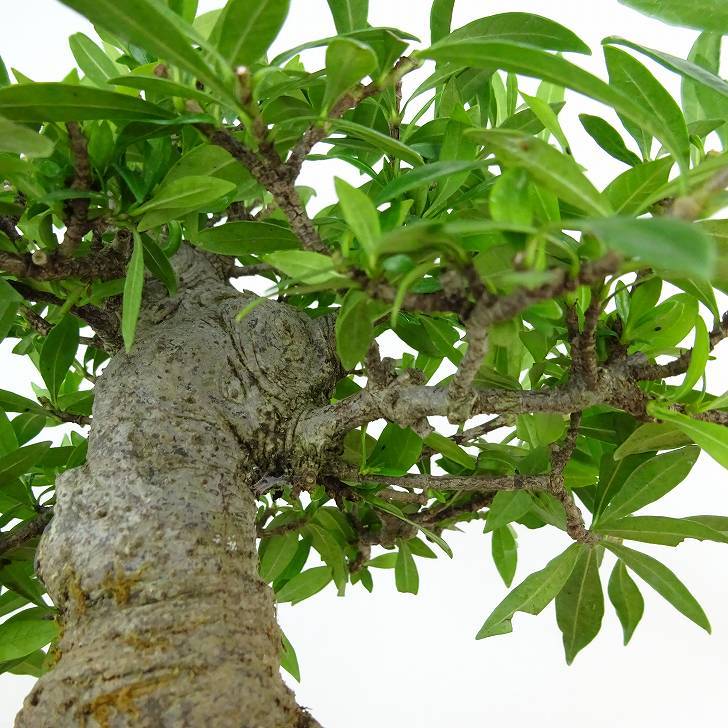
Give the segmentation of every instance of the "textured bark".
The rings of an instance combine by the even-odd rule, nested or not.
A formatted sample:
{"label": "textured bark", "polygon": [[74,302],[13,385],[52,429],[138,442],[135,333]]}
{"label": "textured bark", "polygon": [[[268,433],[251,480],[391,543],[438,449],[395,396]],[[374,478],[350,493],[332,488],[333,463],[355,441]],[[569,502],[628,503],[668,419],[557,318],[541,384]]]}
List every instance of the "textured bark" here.
{"label": "textured bark", "polygon": [[16,721],[17,728],[79,726],[197,726],[271,728],[318,725],[297,704],[279,674],[280,633],[276,625],[272,592],[258,577],[254,519],[256,508],[251,486],[265,475],[285,472],[296,455],[295,427],[300,414],[324,403],[339,371],[325,324],[281,304],[265,301],[238,324],[233,319],[247,299],[220,280],[213,261],[187,249],[179,256],[181,294],[172,301],[150,282],[133,352],[115,356],[98,382],[87,465],[58,479],[56,513],[39,547],[39,572],[61,614],[60,660],[34,687]]}

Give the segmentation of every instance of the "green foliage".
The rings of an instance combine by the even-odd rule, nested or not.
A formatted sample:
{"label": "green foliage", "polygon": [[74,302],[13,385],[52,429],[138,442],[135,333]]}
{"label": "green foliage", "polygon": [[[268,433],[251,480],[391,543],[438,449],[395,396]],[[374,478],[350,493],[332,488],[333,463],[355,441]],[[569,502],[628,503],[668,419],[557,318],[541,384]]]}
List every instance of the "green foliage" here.
{"label": "green foliage", "polygon": [[[369,431],[359,418],[330,452],[344,460],[343,489],[333,499],[331,481],[313,483],[305,496],[286,480],[259,498],[259,567],[280,602],[299,603],[333,584],[338,594],[357,584],[372,592],[376,574],[407,595],[419,592],[418,558],[435,558],[434,545],[451,557],[447,531],[477,519],[492,536],[491,557],[507,588],[516,577],[518,535],[545,527],[562,530],[576,542],[514,588],[487,618],[477,638],[509,633],[515,612],[537,614],[553,601],[568,663],[596,637],[603,619],[602,571],[613,566],[607,592],[629,642],[643,614],[643,600],[633,573],[699,626],[709,630],[707,617],[682,582],[657,559],[622,545],[623,540],[674,547],[686,540],[728,542],[728,517],[711,515],[676,518],[659,515],[660,500],[686,478],[701,450],[728,469],[728,397],[711,392],[707,375],[715,347],[728,333],[717,302],[728,289],[728,221],[715,216],[728,204],[728,85],[720,68],[721,34],[728,33],[726,5],[718,0],[696,2],[624,0],[625,4],[664,20],[702,29],[687,60],[613,36],[603,41],[604,72],[591,74],[560,54],[592,52],[574,32],[546,18],[521,12],[494,14],[453,29],[454,0],[434,0],[430,15],[431,47],[402,30],[370,26],[367,0],[328,0],[337,34],[273,54],[271,48],[288,15],[289,0],[229,0],[221,11],[196,18],[196,2],[145,0],[62,0],[93,23],[101,40],[77,32],[68,41],[77,67],[58,81],[37,83],[0,65],[0,335],[39,371],[33,399],[0,389],[0,669],[38,676],[47,666],[43,649],[58,633],[33,567],[37,536],[11,548],[3,544],[52,512],[56,476],[84,463],[95,379],[111,354],[133,350],[145,287],[176,293],[185,283],[176,252],[187,243],[266,281],[269,293],[313,318],[331,316],[342,377],[328,397],[330,409],[379,402],[385,427]],[[347,164],[350,174],[334,180],[334,196],[310,202],[316,192],[295,182],[303,160]],[[462,377],[478,412],[500,415],[492,432],[471,432],[448,397]],[[602,188],[590,176],[602,152],[629,166]],[[402,341],[409,350],[370,372],[381,335]],[[638,57],[680,77],[683,87],[679,104]],[[589,136],[586,149],[574,148],[565,119],[578,117]],[[432,431],[430,414],[447,415],[460,427],[455,436]],[[583,114],[567,89],[602,104],[605,113]],[[295,650],[284,637],[281,665],[299,679]],[[408,405],[398,386],[418,398],[414,416],[397,417]],[[80,427],[61,438],[50,430],[70,421]],[[307,53],[322,48],[323,65]],[[588,522],[573,525],[580,508]]]}

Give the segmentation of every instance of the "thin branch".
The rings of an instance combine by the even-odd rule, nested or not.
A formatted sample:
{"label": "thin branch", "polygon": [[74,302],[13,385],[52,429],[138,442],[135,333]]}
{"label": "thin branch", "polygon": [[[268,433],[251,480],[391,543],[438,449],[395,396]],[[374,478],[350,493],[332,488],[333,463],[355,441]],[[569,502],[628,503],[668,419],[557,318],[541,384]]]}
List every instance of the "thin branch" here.
{"label": "thin branch", "polygon": [[552,472],[548,479],[548,491],[562,503],[566,517],[566,531],[576,541],[583,543],[594,543],[597,539],[586,527],[583,516],[572,495],[565,485],[563,472],[570,459],[575,447],[581,420],[581,411],[571,413],[569,427],[562,445],[552,447]]}
{"label": "thin branch", "polygon": [[[90,191],[92,184],[92,174],[88,151],[87,141],[78,123],[74,121],[66,122],[74,169],[74,177],[71,185],[71,189],[82,191]],[[84,235],[91,229],[88,220],[89,199],[82,197],[68,200],[70,216],[66,223],[66,229],[60,251],[62,256],[68,258],[73,256]]]}
{"label": "thin branch", "polygon": [[0,556],[9,551],[24,545],[29,541],[41,535],[50,521],[53,515],[53,509],[50,507],[41,507],[35,517],[18,525],[11,530],[0,533]]}
{"label": "thin branch", "polygon": [[79,279],[85,281],[105,281],[123,277],[125,270],[123,257],[111,246],[107,246],[101,252],[79,258],[68,258],[56,253],[50,255],[40,250],[30,253],[21,254],[0,251],[0,270],[17,277],[42,281],[69,279]]}
{"label": "thin branch", "polygon": [[304,161],[315,145],[326,137],[329,132],[326,122],[340,118],[349,110],[368,98],[391,86],[395,86],[395,91],[402,78],[408,73],[422,65],[417,61],[408,57],[402,57],[381,83],[373,82],[365,86],[360,86],[340,98],[333,106],[323,124],[317,124],[309,128],[293,149],[286,163],[290,177],[293,181],[298,177]]}
{"label": "thin branch", "polygon": [[322,241],[312,221],[307,214],[288,172],[284,166],[272,164],[270,159],[262,158],[242,144],[228,131],[217,128],[210,124],[200,124],[196,126],[211,142],[223,148],[248,169],[257,181],[272,194],[279,207],[286,216],[292,230],[300,240],[304,249],[322,253],[328,253],[328,249]]}
{"label": "thin branch", "polygon": [[[646,362],[644,354],[638,354],[632,357],[627,363],[631,375],[634,379],[642,381],[647,380],[659,380],[683,374],[687,371],[692,357],[692,348],[683,352],[679,357],[664,365],[655,363]],[[715,348],[719,343],[728,337],[728,312],[727,310],[711,332],[709,339],[711,350]]]}
{"label": "thin branch", "polygon": [[492,419],[451,436],[451,438],[455,443],[460,444],[470,442],[497,429],[511,425],[509,418],[501,415],[498,415]]}
{"label": "thin branch", "polygon": [[[360,474],[350,469],[343,469],[335,473],[336,477],[349,482],[382,484],[391,485],[407,488],[430,489],[445,491],[473,491],[484,492],[526,490],[543,491],[549,489],[549,476],[537,476],[517,475],[505,477],[483,477],[475,475],[469,475],[459,476],[455,475],[437,476],[426,474],[407,474],[400,476],[391,476],[372,474]],[[385,497],[399,491],[390,490],[384,491]],[[383,493],[379,492],[378,496],[383,497]]]}

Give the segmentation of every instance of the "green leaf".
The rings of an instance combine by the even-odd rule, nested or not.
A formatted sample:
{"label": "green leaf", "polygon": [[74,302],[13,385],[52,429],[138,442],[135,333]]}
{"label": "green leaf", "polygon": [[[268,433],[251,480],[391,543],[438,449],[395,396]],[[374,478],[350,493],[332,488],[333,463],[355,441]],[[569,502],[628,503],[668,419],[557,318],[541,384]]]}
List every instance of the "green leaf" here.
{"label": "green leaf", "polygon": [[455,0],[433,0],[430,13],[430,37],[432,45],[450,33]]}
{"label": "green leaf", "polygon": [[704,68],[692,62],[655,49],[648,48],[618,37],[611,36],[603,40],[603,43],[621,45],[632,49],[645,55],[664,67],[674,72],[722,95],[728,97],[728,82]]}
{"label": "green leaf", "polygon": [[443,455],[448,459],[469,470],[474,470],[476,466],[476,458],[467,452],[449,438],[437,432],[433,432],[424,439],[424,444],[439,453]]}
{"label": "green leaf", "polygon": [[493,531],[492,544],[491,544],[493,560],[498,571],[506,586],[510,587],[514,577],[517,565],[517,542],[512,528],[508,526],[504,526]]}
{"label": "green leaf", "polygon": [[144,246],[140,235],[134,232],[134,247],[127,268],[123,292],[122,309],[122,334],[126,351],[129,352],[134,342],[138,317],[140,312],[144,282]]}
{"label": "green leaf", "polygon": [[609,598],[615,609],[623,629],[624,639],[624,645],[628,644],[644,612],[644,600],[636,584],[630,576],[621,560],[617,560],[609,580],[608,587]]}
{"label": "green leaf", "polygon": [[721,0],[669,0],[618,0],[623,4],[647,15],[658,18],[668,23],[717,32],[723,34],[728,34],[728,6]]}
{"label": "green leaf", "polygon": [[406,473],[419,458],[422,450],[422,439],[409,428],[399,426],[393,423],[388,423],[378,438],[376,446],[368,458],[366,465],[367,472],[396,476]]}
{"label": "green leaf", "polygon": [[371,268],[375,268],[378,244],[381,237],[381,229],[377,209],[369,198],[361,189],[355,188],[343,180],[337,177],[335,181],[335,187],[344,219],[362,246],[367,255],[368,261]]}
{"label": "green leaf", "polygon": [[51,642],[58,634],[58,626],[52,618],[50,611],[46,608],[37,607],[24,610],[14,615],[0,625],[0,661],[12,660],[24,657]]}
{"label": "green leaf", "polygon": [[330,566],[320,566],[308,569],[298,574],[285,583],[276,594],[276,599],[279,603],[290,602],[294,603],[302,601],[314,595],[323,589],[332,579],[332,571]]}
{"label": "green leaf", "polygon": [[5,455],[10,452],[16,450],[19,446],[18,438],[14,428],[10,420],[7,416],[4,411],[0,410],[0,456]]}
{"label": "green leaf", "polygon": [[0,389],[0,408],[6,412],[21,413],[32,413],[45,416],[46,413],[42,406],[36,402],[10,391]]}
{"label": "green leaf", "polygon": [[633,152],[627,148],[623,139],[619,132],[605,120],[601,117],[587,114],[580,114],[579,118],[585,130],[600,147],[611,156],[631,166],[639,165],[641,161],[639,157]]}
{"label": "green leaf", "polygon": [[0,118],[0,152],[7,152],[13,154],[23,154],[28,157],[48,157],[53,153],[54,143],[49,137],[39,134],[33,130],[21,125],[12,123],[6,119]]}
{"label": "green leaf", "polygon": [[144,235],[142,239],[144,247],[144,259],[145,265],[154,276],[163,283],[171,296],[175,295],[177,288],[177,279],[176,274],[168,258],[155,242],[148,236]]}
{"label": "green leaf", "polygon": [[[689,167],[690,145],[686,122],[678,105],[669,93],[650,72],[647,68],[629,54],[615,47],[605,46],[604,53],[612,87],[629,96],[645,110],[649,112],[655,123],[660,125],[662,133],[656,134],[675,158],[682,170],[686,171]],[[629,130],[630,120],[626,122]]]}
{"label": "green leaf", "polygon": [[728,469],[728,440],[726,427],[719,424],[695,419],[652,403],[648,407],[648,412],[653,416],[675,425],[723,467]]}
{"label": "green leaf", "polygon": [[259,570],[262,579],[267,582],[272,582],[283,572],[293,559],[297,551],[299,539],[297,532],[290,532],[278,535],[274,535],[261,541]]}
{"label": "green leaf", "polygon": [[595,530],[618,538],[670,546],[676,546],[687,538],[712,541],[723,543],[728,543],[728,536],[706,525],[688,518],[674,518],[662,516],[633,516],[601,523]]}
{"label": "green leaf", "polygon": [[190,73],[197,80],[201,81],[227,99],[233,101],[231,78],[221,79],[219,71],[205,62],[205,55],[194,48],[192,41],[207,46],[194,32],[192,27],[162,3],[155,0],[124,0],[123,4],[116,0],[60,0],[66,5],[77,11],[97,26],[158,56],[160,60],[167,61]]}
{"label": "green leaf", "polygon": [[435,162],[408,170],[403,170],[402,173],[386,184],[376,196],[376,204],[379,205],[394,199],[408,192],[442,179],[446,179],[464,172],[485,168],[485,164],[482,160],[471,161],[445,160]]}
{"label": "green leaf", "polygon": [[699,449],[693,445],[670,452],[654,456],[638,466],[627,478],[624,484],[604,510],[599,520],[601,522],[617,519],[634,512],[664,496],[685,479],[695,463],[699,454]]}
{"label": "green leaf", "polygon": [[326,86],[321,113],[326,114],[343,94],[353,89],[366,76],[374,72],[378,65],[377,56],[370,46],[350,38],[337,38],[330,43],[326,52]]}
{"label": "green leaf", "polygon": [[128,95],[84,86],[60,83],[46,82],[8,86],[0,89],[0,115],[12,120],[31,122],[58,121],[74,121],[98,119],[111,120],[142,120],[167,119],[173,117],[170,112],[156,105]]}
{"label": "green leaf", "polygon": [[370,0],[327,0],[335,25],[337,32],[341,34],[359,30],[367,27],[368,5]]}
{"label": "green leaf", "polygon": [[672,449],[691,444],[692,440],[674,425],[667,423],[645,423],[632,432],[628,438],[616,449],[613,456],[615,460],[620,460],[632,454]]}
{"label": "green leaf", "polygon": [[702,608],[684,585],[671,570],[652,557],[619,544],[606,541],[604,545],[625,563],[624,564],[646,582],[684,615],[710,633],[711,629],[709,622]]}
{"label": "green leaf", "polygon": [[214,177],[200,176],[187,176],[163,183],[156,191],[151,199],[134,210],[132,214],[136,216],[156,210],[176,210],[203,209],[207,205],[218,200],[231,192],[235,189],[235,185],[228,181]]}
{"label": "green leaf", "polygon": [[588,220],[580,220],[573,223],[576,228],[590,232],[601,240],[609,247],[651,265],[670,268],[684,275],[708,278],[712,275],[715,261],[715,248],[713,240],[697,226],[682,220],[667,217],[634,219],[623,217],[613,217]]}
{"label": "green leaf", "polygon": [[519,611],[534,615],[539,614],[559,593],[568,579],[583,548],[581,544],[572,544],[562,553],[553,559],[541,570],[530,575],[507,595],[487,619],[477,634],[476,639],[481,639],[492,636],[512,632],[512,619],[515,613]]}
{"label": "green leaf", "polygon": [[607,201],[583,174],[575,161],[542,140],[516,132],[500,129],[478,130],[467,130],[466,135],[473,137],[484,144],[487,149],[495,153],[500,163],[523,167],[540,183],[554,192],[565,201],[590,214],[600,216],[610,214],[611,209]]}
{"label": "green leaf", "polygon": [[521,490],[515,491],[500,491],[495,495],[488,512],[484,532],[490,532],[501,528],[522,517],[530,511],[533,502],[529,492]]}
{"label": "green leaf", "polygon": [[667,144],[667,140],[663,139],[663,126],[629,96],[575,65],[562,58],[524,44],[494,40],[465,40],[448,43],[442,41],[435,46],[417,55],[440,62],[449,61],[472,67],[502,69],[566,87],[606,104]]}
{"label": "green leaf", "polygon": [[489,36],[496,41],[509,41],[548,50],[581,53],[591,55],[591,49],[569,29],[550,19],[534,14],[519,12],[508,12],[493,15],[475,20],[457,29],[439,43],[437,47],[456,41],[479,38],[490,40]]}
{"label": "green leaf", "polygon": [[253,254],[264,254],[280,250],[290,250],[300,248],[300,241],[290,229],[282,225],[260,221],[235,221],[202,230],[193,235],[190,242],[203,249],[213,253],[232,256],[241,256]]}
{"label": "green leaf", "polygon": [[284,633],[281,631],[282,648],[280,666],[290,674],[295,679],[300,683],[300,670],[299,665],[295,651],[292,645]]}
{"label": "green leaf", "polygon": [[282,271],[287,275],[306,284],[315,284],[339,278],[334,269],[332,259],[325,255],[309,251],[293,250],[278,251],[263,256],[264,260],[274,267]]}
{"label": "green leaf", "polygon": [[0,485],[13,480],[19,476],[24,474],[35,466],[47,452],[50,448],[52,443],[43,441],[22,447],[0,458]]}
{"label": "green leaf", "polygon": [[357,363],[363,360],[374,336],[374,331],[369,311],[370,303],[368,296],[361,290],[350,290],[345,296],[335,324],[337,353],[344,369],[349,370],[353,369]]}
{"label": "green leaf", "polygon": [[193,88],[168,79],[155,76],[149,76],[135,73],[123,76],[115,76],[109,79],[110,84],[143,90],[154,95],[192,99],[209,104],[213,99],[208,95]]}
{"label": "green leaf", "polygon": [[[410,147],[386,134],[357,123],[342,119],[336,119],[327,121],[336,131],[340,131],[369,143],[379,154],[386,154],[392,157],[408,162],[414,166],[422,165],[424,161],[420,154]],[[0,106],[0,114],[3,111]]]}
{"label": "green leaf", "polygon": [[557,624],[562,633],[567,664],[571,664],[577,654],[593,640],[599,632],[604,612],[604,597],[599,572],[600,549],[596,547],[587,547],[582,549],[571,573],[555,600]]}
{"label": "green leaf", "polygon": [[674,163],[672,157],[666,157],[653,161],[644,163],[626,171],[614,179],[602,192],[619,215],[636,215],[645,211],[646,204],[653,199],[656,191],[667,183],[670,171]]}
{"label": "green leaf", "polygon": [[217,49],[231,67],[251,65],[262,57],[275,39],[284,23],[289,11],[289,0],[228,0],[220,15],[212,35],[217,41]]}
{"label": "green leaf", "polygon": [[710,336],[706,325],[702,317],[698,316],[695,322],[695,336],[693,346],[691,352],[689,365],[683,381],[677,389],[669,395],[671,400],[678,400],[690,393],[697,382],[704,376],[709,358],[711,346],[710,343]]}
{"label": "green leaf", "polygon": [[105,85],[108,80],[118,75],[118,70],[116,65],[89,37],[82,33],[75,33],[69,37],[69,46],[78,66],[89,79],[98,85]]}
{"label": "green leaf", "polygon": [[79,326],[77,320],[72,315],[66,315],[50,332],[43,342],[39,362],[39,370],[53,401],[55,401],[67,372],[73,362],[79,346]]}
{"label": "green leaf", "polygon": [[399,540],[399,549],[395,565],[395,581],[398,592],[417,594],[419,586],[419,579],[417,567],[408,544],[405,541]]}

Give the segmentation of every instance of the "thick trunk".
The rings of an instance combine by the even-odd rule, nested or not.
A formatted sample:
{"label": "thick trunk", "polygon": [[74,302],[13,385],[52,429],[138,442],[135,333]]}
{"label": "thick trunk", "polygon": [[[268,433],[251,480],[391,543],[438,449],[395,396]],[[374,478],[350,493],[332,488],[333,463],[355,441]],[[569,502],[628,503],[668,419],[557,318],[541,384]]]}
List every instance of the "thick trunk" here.
{"label": "thick trunk", "polygon": [[197,726],[271,728],[317,725],[295,702],[279,675],[280,634],[276,624],[271,590],[258,578],[255,544],[255,500],[250,486],[267,474],[283,473],[294,456],[295,424],[299,415],[324,401],[338,370],[325,326],[281,304],[263,303],[237,325],[233,319],[245,301],[220,281],[210,260],[186,250],[182,255],[182,294],[170,301],[151,283],[133,353],[114,357],[98,384],[87,465],[58,479],[56,513],[39,549],[39,572],[61,614],[60,661],[35,685],[15,723],[18,727],[106,726]]}

